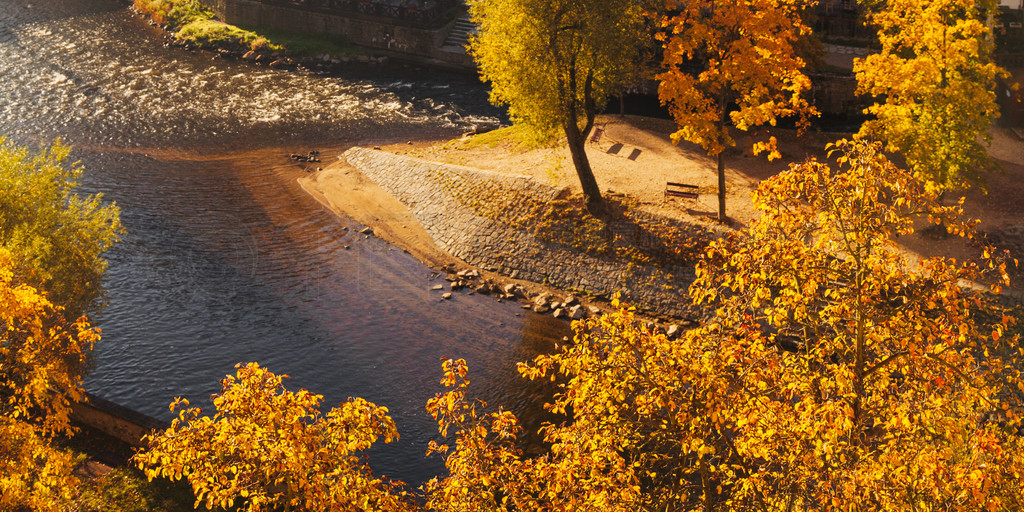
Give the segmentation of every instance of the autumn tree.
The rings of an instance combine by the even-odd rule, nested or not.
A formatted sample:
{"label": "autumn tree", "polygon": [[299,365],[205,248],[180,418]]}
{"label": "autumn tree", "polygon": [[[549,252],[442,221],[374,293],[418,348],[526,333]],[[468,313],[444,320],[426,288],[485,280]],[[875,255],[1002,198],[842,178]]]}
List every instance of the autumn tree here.
{"label": "autumn tree", "polygon": [[99,195],[83,197],[73,193],[82,170],[75,164],[67,164],[68,148],[58,143],[34,155],[0,137],[0,509],[58,510],[74,492],[72,455],[54,446],[55,438],[73,433],[69,418],[72,402],[83,399],[82,380],[86,359],[99,335],[82,314],[96,304],[102,290],[99,284],[106,265],[102,255],[121,233],[116,206],[103,206]]}
{"label": "autumn tree", "polygon": [[[435,452],[444,455],[448,476],[433,479],[424,486],[428,509],[440,512],[481,511],[548,511],[553,510],[634,512],[641,502],[639,481],[621,451],[629,445],[621,444],[615,433],[595,430],[589,422],[573,422],[567,425],[545,427],[545,440],[551,447],[550,453],[535,457],[525,457],[516,442],[522,430],[513,414],[506,410],[486,411],[484,402],[467,398],[468,370],[465,360],[443,361],[445,377],[441,382],[449,389],[428,401],[428,410],[438,422],[441,435],[455,437],[455,446],[432,442],[428,454]],[[553,407],[564,415],[567,402],[563,395]]]}
{"label": "autumn tree", "polygon": [[287,391],[281,383],[285,375],[276,375],[255,363],[236,365],[237,373],[222,380],[222,392],[212,400],[217,411],[212,417],[202,415],[201,409],[189,406],[187,399],[178,398],[170,406],[171,410],[181,409],[168,429],[147,437],[148,448],[135,455],[137,463],[150,479],[159,476],[190,481],[197,498],[196,506],[203,502],[209,509],[234,506],[236,501],[247,511],[275,510],[366,511],[399,511],[412,509],[395,482],[375,477],[357,455],[382,437],[385,443],[398,440],[398,433],[387,409],[358,398],[343,403],[324,414],[319,410],[323,397],[305,390]]}
{"label": "autumn tree", "polygon": [[118,208],[112,204],[103,204],[101,194],[80,195],[75,192],[83,169],[78,164],[68,162],[70,148],[59,142],[34,154],[24,147],[17,147],[0,136],[0,247],[6,248],[12,256],[16,281],[26,283],[45,293],[48,300],[61,306],[63,314],[71,321],[96,308],[102,293],[101,280],[107,266],[102,256],[115,243],[122,232]]}
{"label": "autumn tree", "polygon": [[910,167],[936,190],[949,190],[980,180],[980,172],[998,168],[986,149],[991,139],[987,128],[1000,113],[994,91],[997,78],[1007,75],[992,60],[993,39],[989,23],[998,3],[994,0],[940,0],[925,2],[914,0],[869,1],[868,22],[877,27],[882,51],[855,61],[854,66],[858,81],[858,93],[874,96],[877,101],[865,110],[876,117],[862,125],[859,135],[884,141],[887,150],[901,153]]}
{"label": "autumn tree", "polygon": [[[730,134],[730,127],[745,131],[767,124],[774,126],[779,118],[797,116],[800,129],[806,127],[808,117],[817,113],[801,95],[810,88],[810,80],[801,72],[805,65],[797,50],[798,40],[810,33],[800,14],[809,3],[798,0],[745,0],[737,1],[703,0],[694,1],[666,0],[669,14],[662,18],[663,32],[658,35],[664,42],[663,72],[658,75],[660,101],[667,105],[679,128],[671,137],[674,143],[685,140],[698,144],[711,156],[717,157],[718,194],[718,215],[720,222],[726,219],[726,194],[724,150],[737,144]],[[756,143],[753,148],[755,155],[766,151],[770,160],[780,157],[774,136]]]}
{"label": "autumn tree", "polygon": [[55,436],[71,434],[70,403],[83,398],[81,369],[86,356],[100,335],[83,317],[75,322],[66,322],[62,311],[37,290],[25,284],[16,284],[14,259],[7,249],[0,248],[0,509],[9,510],[27,509],[43,511],[56,510],[72,496],[77,481],[72,475],[74,461],[69,453],[54,446]]}
{"label": "autumn tree", "polygon": [[[511,482],[525,482],[525,463],[516,442],[522,431],[515,416],[508,411],[485,412],[486,402],[467,398],[466,391],[469,385],[468,370],[465,360],[442,360],[444,377],[441,382],[448,390],[427,401],[427,410],[438,423],[440,436],[455,438],[455,447],[431,440],[426,455],[439,454],[444,457],[448,475],[431,479],[424,486],[427,510],[444,512],[504,510],[509,505],[517,503],[518,492],[509,492]],[[529,510],[519,502],[518,510]]]}
{"label": "autumn tree", "polygon": [[[636,505],[647,510],[793,510],[1016,510],[1024,506],[1024,467],[1022,351],[1019,338],[1003,336],[1013,319],[1005,315],[981,283],[989,283],[995,291],[1006,282],[1005,266],[990,247],[975,261],[960,262],[937,256],[911,266],[896,244],[896,237],[911,234],[920,220],[941,221],[953,234],[970,237],[972,224],[961,219],[959,206],[943,206],[917,179],[889,163],[874,145],[841,141],[833,149],[839,168],[811,160],[762,183],[754,198],[762,215],[745,230],[712,245],[690,292],[696,301],[715,308],[714,318],[674,342],[651,332],[628,309],[578,325],[575,343],[558,354],[540,357],[523,372],[533,378],[559,376],[567,380],[553,407],[572,412],[572,421],[548,430],[556,454],[565,442],[584,452],[613,445],[625,460],[623,468],[644,490]],[[587,479],[607,479],[599,466],[591,466]]]}
{"label": "autumn tree", "polygon": [[585,151],[585,143],[594,123],[596,114],[602,110],[609,96],[618,92],[631,73],[645,38],[642,3],[635,0],[480,0],[469,3],[471,20],[478,25],[478,32],[470,38],[469,50],[477,62],[482,79],[491,83],[491,102],[508,106],[512,121],[541,134],[564,133],[585,198],[592,209],[602,202],[601,194]]}

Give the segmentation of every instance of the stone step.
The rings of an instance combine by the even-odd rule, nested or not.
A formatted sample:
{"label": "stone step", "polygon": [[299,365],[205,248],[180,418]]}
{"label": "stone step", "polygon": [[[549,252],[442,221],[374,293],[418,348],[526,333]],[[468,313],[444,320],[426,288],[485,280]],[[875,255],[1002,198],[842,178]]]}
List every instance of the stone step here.
{"label": "stone step", "polygon": [[449,33],[444,42],[442,47],[451,48],[464,48],[468,43],[469,35],[476,32],[477,28],[468,18],[462,17],[457,19],[452,29]]}

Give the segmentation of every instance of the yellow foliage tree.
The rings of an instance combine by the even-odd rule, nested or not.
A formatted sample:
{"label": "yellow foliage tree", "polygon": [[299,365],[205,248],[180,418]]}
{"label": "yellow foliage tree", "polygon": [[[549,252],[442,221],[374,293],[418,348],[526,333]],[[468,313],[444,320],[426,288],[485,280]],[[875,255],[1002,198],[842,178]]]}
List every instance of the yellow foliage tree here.
{"label": "yellow foliage tree", "polygon": [[83,170],[78,164],[68,162],[70,148],[57,142],[33,155],[27,148],[15,146],[0,136],[0,246],[8,250],[13,258],[15,280],[44,292],[49,300],[58,305],[69,322],[97,307],[103,291],[101,281],[107,266],[102,254],[112,247],[122,232],[118,208],[112,204],[102,204],[102,194],[84,196],[74,193]]}
{"label": "yellow foliage tree", "polygon": [[993,39],[989,22],[998,2],[994,0],[888,0],[884,2],[869,2],[874,8],[868,15],[868,22],[877,26],[881,49],[879,53],[855,61],[854,66],[858,81],[858,93],[881,98],[865,111],[877,117],[863,124],[859,135],[885,141],[887,150],[901,153],[912,169],[935,190],[941,191],[961,187],[980,180],[980,172],[998,168],[986,148],[991,139],[987,129],[999,112],[994,90],[997,78],[1008,75],[992,59]]}
{"label": "yellow foliage tree", "polygon": [[482,79],[491,82],[491,102],[507,106],[513,121],[545,136],[560,130],[564,133],[584,195],[591,208],[601,203],[601,194],[585,151],[586,140],[594,124],[595,116],[633,73],[641,47],[645,44],[644,13],[641,2],[634,0],[480,0],[469,3],[471,20],[479,26],[478,32],[470,38],[469,50],[477,62]]}
{"label": "yellow foliage tree", "polygon": [[7,510],[24,508],[43,511],[56,510],[73,495],[76,480],[71,474],[74,464],[70,454],[53,446],[54,436],[72,433],[69,416],[71,402],[82,400],[81,371],[87,354],[100,335],[83,317],[68,326],[64,320],[62,312],[35,289],[25,284],[16,284],[12,254],[0,247],[0,508]]}
{"label": "yellow foliage tree", "polygon": [[375,477],[355,453],[367,449],[381,437],[387,443],[399,438],[387,409],[358,398],[351,399],[323,415],[319,409],[323,397],[304,390],[292,393],[283,387],[282,378],[255,363],[237,366],[237,374],[222,380],[223,392],[213,399],[217,412],[213,417],[203,416],[200,408],[190,408],[187,400],[178,397],[170,406],[171,410],[183,408],[167,430],[147,437],[149,447],[136,455],[137,463],[150,479],[160,475],[175,480],[187,478],[197,496],[196,506],[203,502],[209,508],[234,506],[236,500],[249,512],[278,509],[328,511],[408,511],[412,507],[393,482]]}
{"label": "yellow foliage tree", "polygon": [[[671,135],[674,143],[685,140],[698,144],[710,155],[717,156],[719,220],[726,220],[725,202],[726,192],[723,152],[736,144],[729,132],[729,124],[742,131],[767,124],[774,126],[780,117],[798,116],[801,129],[806,126],[808,116],[817,114],[801,95],[810,88],[810,80],[801,72],[805,65],[796,48],[799,39],[811,33],[801,17],[801,11],[810,4],[800,0],[750,0],[732,1],[710,0],[666,0],[668,14],[662,20],[664,47],[663,72],[658,75],[660,101],[667,106],[680,129]],[[765,150],[771,160],[779,157],[774,136],[754,144],[755,155]]]}
{"label": "yellow foliage tree", "polygon": [[960,221],[958,206],[945,207],[908,173],[887,162],[877,146],[841,141],[835,147],[840,170],[811,160],[762,183],[754,199],[763,215],[742,232],[712,245],[691,291],[694,299],[717,308],[714,319],[675,342],[650,332],[626,310],[577,326],[576,343],[557,355],[541,357],[523,373],[536,379],[558,373],[569,379],[554,407],[572,412],[572,422],[553,430],[585,432],[586,437],[551,436],[556,454],[565,441],[583,448],[613,443],[644,491],[638,501],[644,509],[721,510],[1019,510],[1024,504],[1024,440],[1021,436],[1024,389],[1020,340],[1002,336],[1013,319],[1001,314],[987,293],[967,284],[993,278],[993,288],[1006,281],[1005,268],[989,247],[977,263],[930,257],[911,269],[894,238],[912,232],[918,216],[942,222],[955,234],[970,236],[972,223]]}
{"label": "yellow foliage tree", "polygon": [[467,377],[468,368],[465,360],[443,360],[444,379],[440,382],[450,389],[428,401],[427,410],[438,423],[440,435],[447,436],[451,433],[457,439],[455,448],[434,441],[430,442],[427,454],[438,453],[444,456],[448,474],[445,478],[434,478],[426,483],[423,488],[427,497],[426,509],[439,512],[506,510],[509,505],[518,504],[517,510],[526,510],[512,493],[507,492],[508,484],[513,481],[523,481],[524,464],[520,452],[514,444],[521,430],[514,415],[507,411],[484,413],[486,402],[468,400],[465,393],[470,381]]}
{"label": "yellow foliage tree", "polygon": [[[515,442],[521,430],[514,415],[507,411],[484,412],[485,402],[467,400],[465,393],[468,382],[465,360],[444,360],[445,379],[441,383],[451,388],[428,402],[428,410],[438,422],[441,436],[454,435],[456,442],[454,448],[431,441],[430,452],[443,453],[450,474],[442,479],[435,478],[424,486],[428,509],[441,512],[476,511],[549,511],[553,510],[634,512],[641,502],[639,482],[626,459],[620,452],[628,447],[611,433],[593,429],[589,422],[574,422],[562,427],[547,426],[545,430],[545,442],[550,443],[551,453],[533,458],[524,457]],[[565,398],[556,403],[555,410],[565,413]]]}

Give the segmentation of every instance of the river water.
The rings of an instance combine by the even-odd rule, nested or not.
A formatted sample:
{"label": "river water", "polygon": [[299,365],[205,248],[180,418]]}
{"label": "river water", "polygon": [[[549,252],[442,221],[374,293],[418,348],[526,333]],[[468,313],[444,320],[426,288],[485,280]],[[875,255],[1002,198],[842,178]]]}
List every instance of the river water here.
{"label": "river water", "polygon": [[565,324],[483,296],[459,294],[444,303],[429,288],[443,279],[408,255],[379,240],[340,229],[355,223],[331,214],[301,191],[294,180],[304,172],[285,158],[286,153],[319,149],[327,161],[349,146],[455,134],[474,123],[501,117],[486,101],[486,90],[471,78],[412,69],[363,67],[330,76],[260,68],[165,47],[160,33],[118,0],[0,0],[0,132],[16,143],[36,147],[62,137],[86,170],[82,188],[118,203],[127,234],[109,255],[107,307],[96,321],[104,333],[85,387],[98,395],[159,418],[170,419],[167,404],[177,395],[204,406],[236,363],[253,361],[290,376],[289,388],[303,387],[324,395],[328,406],[357,395],[389,408],[402,436],[400,442],[370,451],[374,472],[417,484],[444,469],[437,457],[423,458],[428,440],[437,438],[436,426],[424,410],[425,401],[439,391],[440,357],[466,357],[478,396],[523,414],[535,428],[544,391],[518,378],[514,362],[528,359],[568,333]]}

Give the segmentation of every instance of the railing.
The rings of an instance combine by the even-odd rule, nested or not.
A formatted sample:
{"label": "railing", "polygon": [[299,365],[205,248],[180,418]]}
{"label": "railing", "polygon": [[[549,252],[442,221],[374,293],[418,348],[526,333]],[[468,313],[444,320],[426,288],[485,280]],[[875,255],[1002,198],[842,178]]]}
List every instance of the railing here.
{"label": "railing", "polygon": [[399,21],[418,26],[433,26],[447,20],[447,15],[461,0],[259,0],[265,4],[277,5],[332,14],[355,14]]}

